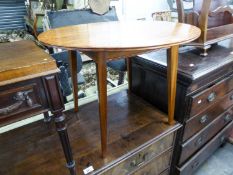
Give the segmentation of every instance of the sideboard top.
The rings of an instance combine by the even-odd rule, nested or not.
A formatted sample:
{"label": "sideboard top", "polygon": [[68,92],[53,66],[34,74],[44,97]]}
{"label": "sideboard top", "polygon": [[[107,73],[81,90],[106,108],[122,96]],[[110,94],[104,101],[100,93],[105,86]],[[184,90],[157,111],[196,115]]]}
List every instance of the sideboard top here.
{"label": "sideboard top", "polygon": [[[233,59],[233,40],[228,40],[221,42],[217,45],[212,46],[208,52],[208,56],[204,57],[199,55],[201,50],[193,47],[181,47],[180,50],[179,58],[178,75],[179,79],[184,79],[191,82],[204,78],[214,73],[217,75],[219,71],[223,71],[227,72],[232,71]],[[165,49],[160,51],[141,55],[139,56],[145,58],[142,62],[148,63],[147,65],[152,67],[159,71],[166,71],[167,61],[166,57],[166,53]],[[137,58],[135,61],[137,62]]]}
{"label": "sideboard top", "polygon": [[4,43],[0,45],[0,85],[5,85],[11,83],[41,76],[47,75],[53,73],[58,72],[58,71],[55,60],[46,53],[33,42],[34,41],[22,40],[24,41],[19,41],[11,43]]}

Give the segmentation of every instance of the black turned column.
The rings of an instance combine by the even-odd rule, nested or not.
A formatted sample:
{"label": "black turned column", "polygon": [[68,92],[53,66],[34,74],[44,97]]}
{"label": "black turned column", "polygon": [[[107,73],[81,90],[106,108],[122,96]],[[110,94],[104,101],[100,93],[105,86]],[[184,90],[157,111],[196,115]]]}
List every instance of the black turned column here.
{"label": "black turned column", "polygon": [[63,150],[66,158],[67,164],[66,166],[69,170],[71,175],[76,175],[75,165],[75,161],[73,159],[71,148],[68,136],[66,123],[65,122],[65,118],[63,115],[62,111],[64,110],[64,106],[63,101],[58,82],[58,79],[56,75],[52,75],[44,78],[44,82],[46,91],[48,98],[50,106],[51,113],[54,114],[54,119],[56,126],[57,131],[59,135]]}

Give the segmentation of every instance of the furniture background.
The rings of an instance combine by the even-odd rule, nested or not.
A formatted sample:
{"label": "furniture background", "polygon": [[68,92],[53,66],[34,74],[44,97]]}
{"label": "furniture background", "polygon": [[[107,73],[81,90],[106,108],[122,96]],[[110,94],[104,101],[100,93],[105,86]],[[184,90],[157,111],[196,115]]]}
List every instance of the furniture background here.
{"label": "furniture background", "polygon": [[[126,90],[110,96],[109,97],[109,107],[108,109],[111,114],[109,117],[109,151],[105,159],[101,158],[99,125],[98,114],[98,100],[87,104],[80,107],[79,112],[79,118],[75,117],[75,113],[71,110],[63,112],[66,117],[69,131],[70,141],[72,145],[73,155],[76,162],[77,175],[84,175],[84,170],[93,167],[94,171],[88,174],[115,175],[123,175],[130,174],[139,175],[143,174],[152,175],[168,175],[170,170],[172,156],[176,134],[181,125],[180,124],[170,125],[166,125],[167,116],[156,108],[140,98],[132,94],[128,94]],[[31,174],[51,174],[62,175],[67,174],[67,170],[63,166],[64,160],[56,134],[51,122],[46,125],[41,121],[38,121],[5,133],[0,134],[0,140],[1,146],[0,153],[1,157],[0,162],[0,173],[5,175],[17,173],[24,175],[26,171]],[[11,144],[13,139],[16,144]],[[41,166],[36,166],[38,164]]]}
{"label": "furniture background", "polygon": [[[77,67],[76,50],[80,51],[95,61],[97,70],[98,95],[99,101],[99,112],[101,135],[101,140],[102,156],[106,156],[107,146],[107,79],[107,74],[106,63],[111,60],[116,60],[122,57],[127,57],[128,77],[131,78],[130,72],[131,64],[131,56],[147,52],[162,48],[168,49],[167,64],[168,62],[167,75],[168,77],[167,82],[168,86],[167,90],[168,96],[168,124],[171,125],[175,122],[174,118],[177,76],[178,56],[179,44],[183,44],[194,40],[200,36],[200,29],[194,26],[180,23],[160,22],[133,21],[131,22],[112,22],[106,23],[102,22],[98,23],[91,23],[87,25],[75,25],[47,31],[39,35],[38,40],[49,46],[53,46],[56,48],[69,48],[70,62],[72,73],[72,79],[74,99],[74,111],[78,113],[78,100],[75,96],[77,91],[75,88],[77,81]],[[131,89],[131,85],[129,82],[129,90]],[[155,41],[154,38],[158,38]]]}
{"label": "furniture background", "polygon": [[[72,175],[76,175],[75,168],[75,163],[73,159],[66,126],[65,118],[63,115],[64,106],[58,81],[57,73],[59,72],[54,59],[53,59],[32,41],[17,41],[19,42],[1,44],[0,50],[1,54],[0,61],[1,61],[0,74],[0,96],[1,100],[0,105],[0,126],[4,126],[8,124],[40,114],[51,111],[60,140],[67,163],[67,167]],[[2,157],[0,157],[5,162],[10,161]],[[20,155],[16,154],[12,157],[20,157]],[[11,140],[10,138],[11,144],[17,144]],[[33,134],[38,133],[35,129]],[[27,151],[23,152],[25,157]],[[52,152],[48,153],[52,155]],[[38,167],[41,164],[37,164]]]}
{"label": "furniture background", "polygon": [[57,10],[65,9],[67,8],[66,3],[68,3],[64,0],[28,0],[26,1],[25,1],[27,9],[27,15],[24,16],[27,30],[33,34],[34,34],[35,37],[37,37],[39,33],[43,32],[43,20],[45,12],[45,11],[52,10],[52,11]]}
{"label": "furniture background", "polygon": [[24,0],[1,0],[0,3],[0,31],[4,30],[23,29],[25,26],[24,17],[26,13],[26,8],[24,4]]}
{"label": "furniture background", "polygon": [[183,5],[183,0],[177,0],[177,6],[179,23],[180,22],[191,24],[197,26],[201,29],[202,33],[200,37],[195,41],[189,44],[189,45],[193,45],[204,49],[203,56],[207,56],[207,50],[210,46],[210,45],[218,42],[225,39],[233,37],[233,9],[228,5],[230,4],[229,0],[223,0],[219,1],[215,0],[194,0],[193,3],[193,10],[191,11],[185,11]]}
{"label": "furniture background", "polygon": [[[112,21],[116,21],[118,20],[115,8],[113,7],[112,7],[109,12],[103,15],[99,15],[92,13],[90,9],[76,10],[49,11],[47,12],[45,18],[45,24],[43,25],[47,26],[46,30],[59,27],[73,25],[91,23],[97,22]],[[60,53],[58,52],[51,55],[58,61],[56,62],[64,62],[62,63],[61,64],[62,72],[60,76],[60,81],[62,78],[61,84],[63,91],[63,95],[66,96],[71,95],[71,91],[72,83],[68,83],[66,82],[71,82],[71,76],[68,61],[68,51],[64,51]],[[125,59],[119,59],[121,60],[111,61],[107,62],[108,67],[109,67],[118,72],[119,77],[118,82],[117,84],[113,83],[113,81],[109,80],[110,84],[114,86],[121,85],[124,81],[124,77],[126,69],[126,66]],[[81,73],[80,72],[82,68],[82,61],[81,56],[79,52],[76,52],[77,57],[78,73],[78,85],[85,83],[85,81]],[[68,68],[67,71],[63,68]]]}
{"label": "furniture background", "polygon": [[[184,175],[191,174],[222,144],[224,143],[232,130],[233,126],[233,112],[232,108],[233,104],[233,55],[232,57],[233,44],[233,40],[227,40],[218,45],[213,46],[210,50],[208,56],[204,57],[198,55],[199,50],[188,47],[181,48],[179,56],[178,79],[176,102],[176,107],[175,116],[176,120],[182,123],[183,127],[178,133],[176,144],[175,153],[173,157],[172,170],[171,175],[181,174]],[[167,88],[166,81],[166,51],[147,54],[136,57],[132,61],[132,91],[165,112],[167,112],[167,105],[165,89]]]}

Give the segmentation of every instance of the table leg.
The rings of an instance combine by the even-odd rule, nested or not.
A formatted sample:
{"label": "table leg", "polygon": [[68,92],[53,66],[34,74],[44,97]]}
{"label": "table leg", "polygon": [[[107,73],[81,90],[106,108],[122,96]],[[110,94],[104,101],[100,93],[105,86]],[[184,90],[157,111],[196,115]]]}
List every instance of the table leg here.
{"label": "table leg", "polygon": [[178,59],[178,52],[179,46],[172,46],[169,50],[168,48],[167,59],[167,72],[168,90],[168,121],[170,125],[175,123],[174,118],[175,105],[176,91],[177,77]]}
{"label": "table leg", "polygon": [[73,93],[74,107],[74,111],[77,112],[78,112],[78,86],[77,71],[77,64],[76,51],[68,51],[69,53],[69,59],[71,74],[72,83],[73,89]]}
{"label": "table leg", "polygon": [[45,77],[44,81],[46,86],[48,99],[50,104],[50,108],[51,112],[54,116],[55,123],[58,134],[62,145],[63,151],[64,152],[67,164],[66,165],[69,170],[71,175],[76,175],[75,165],[75,161],[73,159],[72,152],[68,136],[66,123],[65,122],[65,118],[62,112],[64,108],[64,107],[61,94],[58,83],[58,78],[54,75],[46,77]]}
{"label": "table leg", "polygon": [[132,58],[126,58],[127,65],[127,69],[128,81],[128,88],[130,92],[132,88],[132,80],[131,82],[132,78],[132,70],[131,72],[132,68],[131,66],[132,66],[131,62],[132,64],[131,59]]}
{"label": "table leg", "polygon": [[99,114],[100,120],[101,138],[102,156],[103,158],[106,154],[107,150],[107,76],[106,65],[106,61],[103,59],[98,59],[100,60],[96,63],[97,75],[97,84],[98,88],[99,106]]}

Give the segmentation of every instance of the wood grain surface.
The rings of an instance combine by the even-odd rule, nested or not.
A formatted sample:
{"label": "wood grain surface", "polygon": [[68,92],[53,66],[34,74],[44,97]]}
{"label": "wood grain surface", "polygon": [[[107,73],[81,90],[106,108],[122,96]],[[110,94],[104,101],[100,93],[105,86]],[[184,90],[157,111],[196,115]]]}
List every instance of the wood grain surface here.
{"label": "wood grain surface", "polygon": [[55,60],[37,46],[35,44],[33,41],[16,41],[18,42],[11,43],[7,43],[1,44],[0,49],[0,63],[1,61],[0,68],[0,85],[4,85],[17,82],[20,81],[38,77],[58,72],[59,71],[57,68]]}
{"label": "wood grain surface", "polygon": [[133,49],[140,50],[144,50],[149,47],[149,48],[153,49],[172,46],[186,43],[192,41],[200,36],[200,30],[196,27],[186,24],[168,22],[150,21],[139,21],[123,22],[118,21],[116,22],[112,22],[92,23],[73,26],[68,26],[50,30],[39,35],[38,39],[45,44],[56,47],[70,49],[76,49],[80,51],[113,51],[117,50],[124,51],[128,50],[132,51]]}

